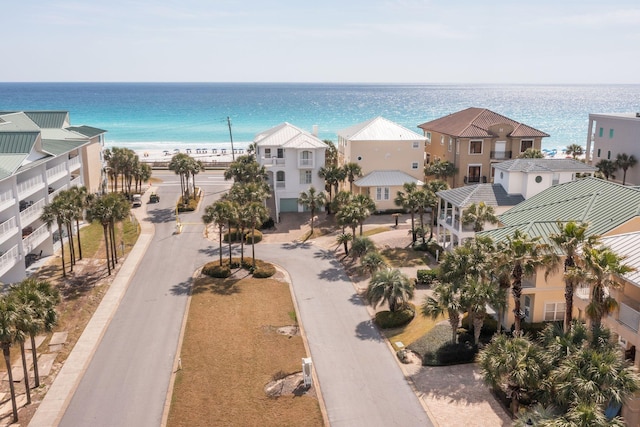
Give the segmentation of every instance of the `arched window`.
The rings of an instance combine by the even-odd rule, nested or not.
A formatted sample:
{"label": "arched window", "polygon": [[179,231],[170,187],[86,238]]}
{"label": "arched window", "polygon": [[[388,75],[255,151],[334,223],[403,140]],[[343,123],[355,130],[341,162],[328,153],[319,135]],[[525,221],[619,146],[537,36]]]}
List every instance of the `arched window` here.
{"label": "arched window", "polygon": [[283,171],[277,171],[276,176],[276,181],[281,182],[285,181],[285,172]]}

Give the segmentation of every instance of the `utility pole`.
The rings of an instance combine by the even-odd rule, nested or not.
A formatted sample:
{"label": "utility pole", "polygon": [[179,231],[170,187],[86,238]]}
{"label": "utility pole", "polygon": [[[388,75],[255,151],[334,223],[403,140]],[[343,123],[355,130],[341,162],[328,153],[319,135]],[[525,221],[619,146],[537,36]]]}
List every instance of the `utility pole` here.
{"label": "utility pole", "polygon": [[235,151],[233,145],[233,140],[231,128],[231,121],[229,116],[227,116],[227,122],[229,130],[231,146],[232,156],[232,161],[236,162],[235,161]]}

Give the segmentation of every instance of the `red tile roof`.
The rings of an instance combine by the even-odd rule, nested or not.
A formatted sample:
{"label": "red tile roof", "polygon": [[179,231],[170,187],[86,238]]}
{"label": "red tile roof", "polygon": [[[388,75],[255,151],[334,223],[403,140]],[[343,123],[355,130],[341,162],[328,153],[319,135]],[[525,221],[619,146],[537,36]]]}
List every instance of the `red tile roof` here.
{"label": "red tile roof", "polygon": [[471,138],[476,138],[493,137],[497,136],[489,131],[489,128],[497,124],[505,123],[514,127],[514,130],[508,135],[512,137],[549,137],[549,135],[536,129],[513,120],[489,110],[480,108],[471,107],[466,109],[432,121],[421,124],[418,127],[426,131],[436,132],[456,137]]}

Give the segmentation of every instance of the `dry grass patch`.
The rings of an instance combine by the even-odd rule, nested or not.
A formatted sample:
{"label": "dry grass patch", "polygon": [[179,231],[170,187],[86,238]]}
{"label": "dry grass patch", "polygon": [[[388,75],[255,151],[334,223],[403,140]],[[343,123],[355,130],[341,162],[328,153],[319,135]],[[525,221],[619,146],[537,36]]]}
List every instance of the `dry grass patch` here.
{"label": "dry grass patch", "polygon": [[367,237],[377,234],[382,233],[389,231],[391,231],[391,228],[387,226],[379,226],[381,227],[372,228],[374,229],[365,230],[363,234],[366,238]]}
{"label": "dry grass patch", "polygon": [[382,330],[383,335],[388,339],[396,351],[401,349],[396,344],[397,342],[401,342],[405,348],[422,337],[435,327],[435,325],[444,319],[444,317],[439,318],[436,320],[423,316],[420,312],[420,307],[416,307],[416,314],[413,320],[408,324],[400,328],[386,329]]}
{"label": "dry grass patch", "polygon": [[270,426],[323,426],[323,421],[317,399],[307,396],[286,395],[276,398],[268,398],[264,390],[265,385],[283,373],[293,373],[301,370],[301,359],[306,355],[301,336],[290,336],[279,334],[277,328],[292,324],[290,313],[294,311],[288,284],[271,279],[225,279],[199,278],[194,285],[184,339],[181,351],[182,370],[177,373],[168,425],[173,426],[251,425]]}
{"label": "dry grass patch", "polygon": [[380,252],[388,266],[396,268],[401,267],[406,267],[427,265],[424,252],[416,251],[412,249],[400,248],[386,248]]}

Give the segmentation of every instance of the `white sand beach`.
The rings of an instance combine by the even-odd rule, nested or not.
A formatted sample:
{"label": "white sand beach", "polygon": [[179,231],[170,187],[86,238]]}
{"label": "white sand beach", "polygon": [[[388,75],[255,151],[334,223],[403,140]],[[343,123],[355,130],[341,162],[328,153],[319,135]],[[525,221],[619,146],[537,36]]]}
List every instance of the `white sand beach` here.
{"label": "white sand beach", "polygon": [[246,149],[242,148],[236,148],[233,154],[231,149],[221,148],[205,149],[207,148],[176,148],[161,150],[157,149],[141,150],[134,150],[141,161],[148,162],[168,162],[175,154],[182,153],[187,154],[196,159],[206,163],[215,163],[219,162],[224,163],[232,161],[235,153],[235,157],[246,154]]}

